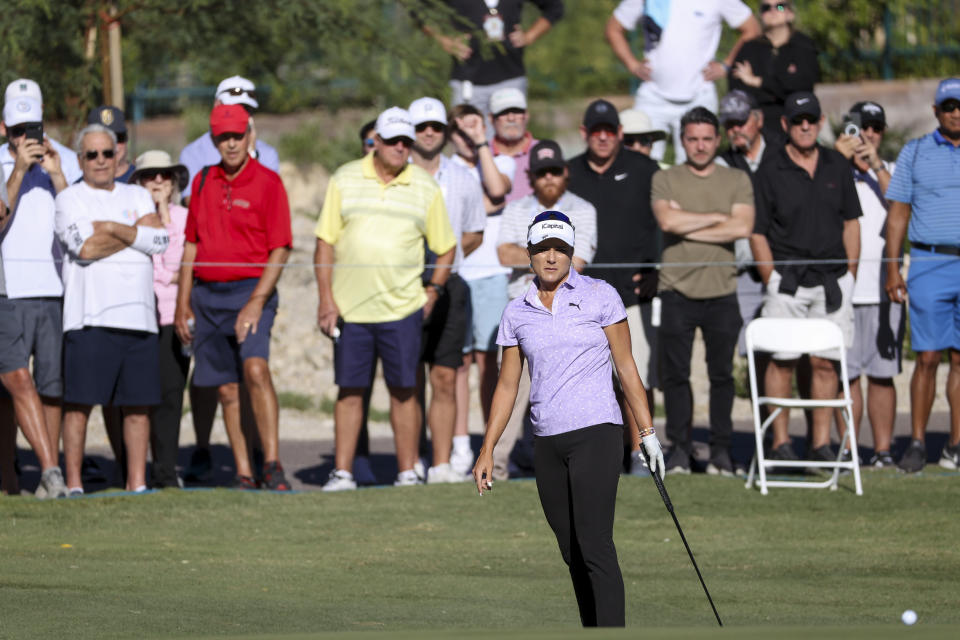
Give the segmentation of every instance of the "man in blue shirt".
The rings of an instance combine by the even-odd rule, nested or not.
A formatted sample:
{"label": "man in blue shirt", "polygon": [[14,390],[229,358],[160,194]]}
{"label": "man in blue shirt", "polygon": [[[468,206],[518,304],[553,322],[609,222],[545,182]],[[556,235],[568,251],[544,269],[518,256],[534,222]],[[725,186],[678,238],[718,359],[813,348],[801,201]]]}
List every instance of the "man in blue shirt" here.
{"label": "man in blue shirt", "polygon": [[[892,301],[903,302],[909,292],[911,345],[917,356],[911,384],[911,412],[912,440],[898,464],[903,471],[913,473],[921,471],[927,461],[925,433],[935,394],[936,374],[942,350],[949,349],[950,369],[946,389],[951,412],[951,432],[940,460],[940,466],[954,470],[960,466],[960,329],[956,319],[960,311],[960,228],[957,205],[960,200],[960,78],[949,78],[939,83],[933,109],[939,124],[938,129],[905,145],[898,157],[896,170],[886,194],[890,207],[887,219],[886,270],[886,291]],[[900,273],[899,256],[907,229],[911,245],[911,264],[906,285]]]}

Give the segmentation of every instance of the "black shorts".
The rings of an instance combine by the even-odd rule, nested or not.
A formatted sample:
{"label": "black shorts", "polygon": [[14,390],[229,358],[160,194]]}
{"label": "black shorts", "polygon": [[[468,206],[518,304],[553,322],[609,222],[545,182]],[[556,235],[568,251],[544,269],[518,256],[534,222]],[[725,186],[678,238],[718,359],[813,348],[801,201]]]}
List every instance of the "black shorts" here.
{"label": "black shorts", "polygon": [[123,407],[135,407],[159,405],[161,396],[160,385],[158,335],[153,333],[98,327],[67,331],[64,336],[64,402],[81,405],[109,405]]}
{"label": "black shorts", "polygon": [[421,361],[436,365],[459,368],[463,361],[463,346],[469,321],[468,308],[469,289],[461,277],[452,273],[446,284],[444,293],[439,297],[430,316],[424,321],[421,345]]}

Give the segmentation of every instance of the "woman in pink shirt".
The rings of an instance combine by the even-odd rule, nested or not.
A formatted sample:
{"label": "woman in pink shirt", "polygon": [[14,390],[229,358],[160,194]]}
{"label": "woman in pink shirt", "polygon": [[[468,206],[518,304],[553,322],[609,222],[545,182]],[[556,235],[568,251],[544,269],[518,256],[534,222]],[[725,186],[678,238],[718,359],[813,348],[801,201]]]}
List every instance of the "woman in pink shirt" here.
{"label": "woman in pink shirt", "polygon": [[571,269],[575,230],[566,214],[548,210],[536,216],[529,228],[527,248],[535,278],[524,295],[511,300],[502,316],[497,343],[503,346],[502,364],[483,445],[473,472],[479,493],[492,488],[493,450],[509,419],[515,404],[524,357],[529,361],[531,418],[534,428],[536,481],[541,504],[571,575],[583,626],[624,626],[624,586],[612,537],[616,496],[622,461],[623,421],[613,388],[612,367],[616,370],[628,406],[639,426],[642,445],[652,472],[663,474],[663,456],[654,431],[644,388],[632,356],[625,308],[615,289],[604,281],[584,276]]}
{"label": "woman in pink shirt", "polygon": [[182,486],[176,472],[176,465],[179,443],[180,419],[182,414],[183,394],[190,362],[189,351],[185,351],[173,327],[180,263],[184,248],[184,232],[188,210],[179,204],[180,194],[187,184],[189,175],[185,165],[174,164],[168,153],[158,150],[150,150],[137,157],[135,172],[131,176],[130,182],[141,185],[150,192],[157,207],[157,211],[169,235],[169,245],[163,254],[154,255],[154,291],[156,295],[159,331],[161,390],[161,404],[151,409],[152,487],[157,488]]}

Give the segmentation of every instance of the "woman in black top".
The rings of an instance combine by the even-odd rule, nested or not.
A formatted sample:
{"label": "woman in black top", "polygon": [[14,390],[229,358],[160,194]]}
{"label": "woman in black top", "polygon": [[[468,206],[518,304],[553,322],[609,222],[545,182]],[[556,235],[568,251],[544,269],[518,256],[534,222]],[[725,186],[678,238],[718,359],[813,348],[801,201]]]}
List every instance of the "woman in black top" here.
{"label": "woman in black top", "polygon": [[795,16],[792,3],[773,0],[764,0],[760,6],[760,19],[765,34],[745,43],[738,53],[728,76],[729,90],[740,89],[753,96],[764,115],[763,134],[768,143],[784,140],[785,135],[780,122],[785,98],[792,93],[799,91],[813,91],[814,84],[819,81],[820,75],[816,46],[809,37],[794,30],[793,25]]}

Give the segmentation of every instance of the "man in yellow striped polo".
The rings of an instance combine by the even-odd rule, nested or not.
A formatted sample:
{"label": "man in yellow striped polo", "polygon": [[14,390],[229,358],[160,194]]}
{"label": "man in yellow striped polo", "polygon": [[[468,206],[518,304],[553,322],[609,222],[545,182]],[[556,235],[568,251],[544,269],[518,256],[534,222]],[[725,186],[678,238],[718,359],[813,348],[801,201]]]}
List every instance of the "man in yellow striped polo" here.
{"label": "man in yellow striped polo", "polygon": [[[385,380],[391,397],[390,412],[395,438],[398,469],[397,485],[419,484],[422,480],[415,471],[420,423],[415,389],[423,319],[429,315],[449,275],[449,266],[453,263],[456,243],[439,186],[426,171],[408,162],[415,131],[409,112],[393,106],[379,115],[376,125],[374,150],[361,159],[344,164],[332,175],[315,232],[318,238],[314,260],[319,291],[318,325],[334,342],[335,383],[340,386],[335,411],[335,467],[323,490],[347,490],[357,488],[351,470],[362,419],[362,393],[370,384],[377,357],[381,359]],[[424,269],[424,242],[439,257],[429,282],[423,286],[421,276]]]}

